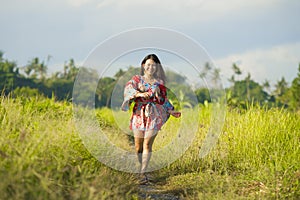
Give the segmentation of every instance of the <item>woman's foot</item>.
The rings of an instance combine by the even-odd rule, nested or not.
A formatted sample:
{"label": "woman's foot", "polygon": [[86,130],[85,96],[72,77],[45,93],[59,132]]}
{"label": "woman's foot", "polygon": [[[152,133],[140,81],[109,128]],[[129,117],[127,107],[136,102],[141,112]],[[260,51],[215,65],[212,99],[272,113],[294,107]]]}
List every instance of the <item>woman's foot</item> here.
{"label": "woman's foot", "polygon": [[140,177],[139,183],[142,185],[144,185],[148,183],[149,183],[149,179],[148,178],[145,174],[141,174]]}

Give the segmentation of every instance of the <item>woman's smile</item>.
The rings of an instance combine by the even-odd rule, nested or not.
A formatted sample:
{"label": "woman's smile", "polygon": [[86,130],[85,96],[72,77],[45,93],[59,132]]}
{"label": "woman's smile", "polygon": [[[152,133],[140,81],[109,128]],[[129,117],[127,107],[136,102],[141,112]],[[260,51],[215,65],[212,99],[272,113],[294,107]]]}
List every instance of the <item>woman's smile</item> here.
{"label": "woman's smile", "polygon": [[156,64],[152,59],[148,59],[144,65],[145,74],[149,75],[153,75],[156,71]]}

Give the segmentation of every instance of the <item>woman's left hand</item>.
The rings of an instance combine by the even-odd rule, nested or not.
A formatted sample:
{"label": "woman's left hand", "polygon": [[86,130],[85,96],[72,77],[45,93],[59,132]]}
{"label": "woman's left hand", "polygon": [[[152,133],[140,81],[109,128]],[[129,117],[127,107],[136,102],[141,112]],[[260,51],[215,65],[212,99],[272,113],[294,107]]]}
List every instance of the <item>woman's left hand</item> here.
{"label": "woman's left hand", "polygon": [[172,110],[170,110],[169,113],[173,116],[177,118],[181,117],[181,112]]}

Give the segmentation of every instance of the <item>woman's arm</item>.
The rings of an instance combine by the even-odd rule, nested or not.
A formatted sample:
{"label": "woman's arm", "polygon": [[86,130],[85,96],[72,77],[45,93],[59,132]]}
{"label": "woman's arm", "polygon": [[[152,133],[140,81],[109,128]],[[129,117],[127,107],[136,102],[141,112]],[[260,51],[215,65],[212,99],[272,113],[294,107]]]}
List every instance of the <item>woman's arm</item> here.
{"label": "woman's arm", "polygon": [[161,92],[164,99],[164,101],[163,106],[168,113],[177,118],[179,118],[181,116],[181,112],[177,111],[174,110],[174,107],[170,101],[169,100],[168,101],[166,88],[163,84],[160,90],[163,92]]}
{"label": "woman's arm", "polygon": [[132,79],[127,82],[124,89],[124,100],[121,106],[121,108],[124,112],[125,111],[129,110],[129,105],[132,101],[133,100],[141,95],[139,91],[138,90],[138,84],[140,81],[140,77],[137,75],[136,75],[132,77]]}

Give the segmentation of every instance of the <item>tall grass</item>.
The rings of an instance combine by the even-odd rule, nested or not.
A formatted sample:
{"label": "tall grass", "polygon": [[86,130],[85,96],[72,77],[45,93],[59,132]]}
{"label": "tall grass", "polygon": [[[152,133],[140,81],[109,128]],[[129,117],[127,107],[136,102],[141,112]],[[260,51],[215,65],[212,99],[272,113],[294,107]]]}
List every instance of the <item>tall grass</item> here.
{"label": "tall grass", "polygon": [[275,108],[266,110],[262,108],[252,107],[248,110],[242,113],[238,110],[231,110],[227,115],[225,124],[222,135],[219,139],[218,144],[210,154],[203,159],[199,159],[197,152],[201,146],[202,138],[206,133],[210,124],[206,122],[210,115],[205,106],[202,110],[202,115],[201,120],[203,125],[198,132],[197,139],[189,150],[183,157],[162,171],[162,173],[173,172],[168,181],[169,189],[178,190],[182,190],[191,194],[198,198],[218,198],[221,196],[226,199],[239,198],[287,198],[296,199],[300,197],[300,121],[299,113],[293,113]]}
{"label": "tall grass", "polygon": [[[160,183],[166,183],[161,187],[167,191],[178,193],[188,199],[251,199],[255,198],[262,199],[298,199],[300,195],[300,120],[299,113],[290,112],[284,109],[273,108],[267,109],[251,105],[247,110],[232,109],[227,111],[225,123],[220,137],[217,144],[207,157],[200,159],[199,154],[204,139],[211,125],[211,107],[202,106],[199,113],[195,113],[191,110],[182,112],[186,115],[184,120],[194,121],[193,117],[199,117],[200,119],[194,140],[192,144],[186,152],[176,161],[170,165],[154,173],[155,177],[161,181]],[[154,145],[154,152],[168,145],[176,136],[181,124],[180,120],[171,117],[157,136]],[[118,111],[113,111],[105,109],[102,112],[102,116],[107,116],[107,121],[112,121],[113,115],[110,113],[119,114],[122,122],[127,121],[126,116]],[[169,154],[164,155],[166,159],[171,156],[173,152]],[[190,134],[187,129],[185,134]]]}
{"label": "tall grass", "polygon": [[19,98],[13,99],[5,97],[0,97],[0,128],[1,132],[0,141],[0,199],[121,199],[136,198],[136,185],[134,181],[127,182],[133,177],[131,175],[114,171],[104,166],[91,156],[82,144],[74,123],[72,115],[72,105],[66,102],[56,102],[52,99],[37,98],[25,99]]}
{"label": "tall grass", "polygon": [[[184,111],[182,120],[171,118],[158,135],[154,144],[154,152],[169,144],[175,138],[183,120],[192,125],[192,117],[197,116],[200,120],[192,144],[178,160],[164,168],[153,173],[157,187],[166,192],[179,194],[186,199],[298,199],[300,195],[300,113],[289,112],[283,109],[267,109],[251,106],[247,111],[233,110],[228,110],[222,133],[217,144],[207,157],[200,159],[199,154],[203,141],[211,125],[210,117],[211,113],[210,107],[201,107],[200,112],[195,115],[194,111]],[[0,199],[138,199],[138,193],[137,186],[131,174],[115,171],[105,166],[95,159],[85,148],[74,123],[72,113],[72,106],[67,102],[57,102],[53,99],[35,98],[27,99],[0,97]],[[128,113],[120,113],[107,109],[96,110],[96,116],[107,137],[119,147],[133,152],[132,144],[132,136],[124,134],[124,128],[128,123]],[[120,117],[117,121],[115,115]],[[171,155],[164,155],[166,158]]]}

